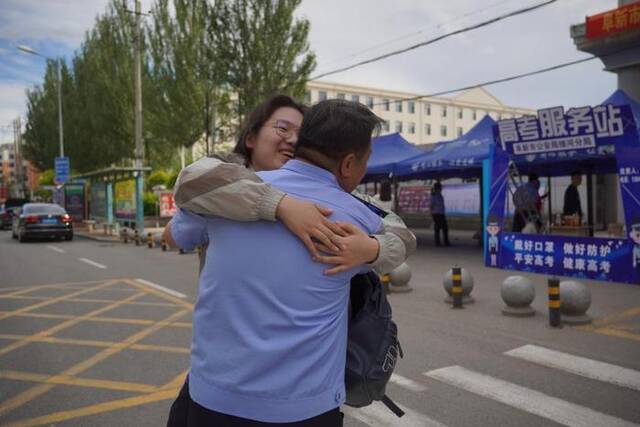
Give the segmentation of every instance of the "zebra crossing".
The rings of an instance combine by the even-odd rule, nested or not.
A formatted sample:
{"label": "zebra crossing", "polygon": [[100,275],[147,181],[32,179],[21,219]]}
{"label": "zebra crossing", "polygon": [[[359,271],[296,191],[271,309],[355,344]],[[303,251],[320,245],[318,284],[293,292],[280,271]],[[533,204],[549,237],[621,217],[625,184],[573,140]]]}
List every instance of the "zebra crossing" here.
{"label": "zebra crossing", "polygon": [[[483,398],[488,399],[557,424],[575,427],[610,427],[639,426],[640,411],[633,421],[609,414],[541,392],[522,384],[517,384],[460,366],[454,365],[423,372],[420,382],[394,374],[390,383],[412,393],[425,393],[436,383],[448,385]],[[501,356],[583,377],[622,388],[630,393],[640,393],[640,371],[619,366],[534,345],[525,345],[505,352]],[[420,409],[405,407],[401,401],[399,405],[407,414],[399,419],[379,401],[374,404],[361,409],[343,407],[346,427],[363,424],[374,427],[406,426],[411,427],[443,427],[447,425],[420,412]],[[357,420],[357,424],[350,420]],[[504,425],[508,425],[507,419]]]}

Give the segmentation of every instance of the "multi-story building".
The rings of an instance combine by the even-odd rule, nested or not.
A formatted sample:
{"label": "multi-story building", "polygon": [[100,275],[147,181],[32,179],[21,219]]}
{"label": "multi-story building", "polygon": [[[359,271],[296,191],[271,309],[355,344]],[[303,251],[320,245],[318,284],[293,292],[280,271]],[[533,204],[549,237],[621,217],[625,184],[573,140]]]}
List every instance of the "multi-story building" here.
{"label": "multi-story building", "polygon": [[535,110],[507,106],[481,86],[461,93],[453,97],[433,97],[419,98],[420,94],[392,91],[374,88],[317,81],[307,83],[306,103],[314,103],[326,99],[345,99],[359,102],[366,105],[384,120],[382,134],[400,132],[404,138],[413,143],[419,145],[454,139],[469,131],[487,113],[495,120],[531,114],[535,114]]}
{"label": "multi-story building", "polygon": [[39,185],[39,172],[29,161],[25,160],[22,163],[22,182],[21,179],[20,172],[15,151],[15,145],[11,143],[0,145],[0,200],[12,196],[16,196],[19,191],[19,186],[23,183],[26,191],[35,190]]}

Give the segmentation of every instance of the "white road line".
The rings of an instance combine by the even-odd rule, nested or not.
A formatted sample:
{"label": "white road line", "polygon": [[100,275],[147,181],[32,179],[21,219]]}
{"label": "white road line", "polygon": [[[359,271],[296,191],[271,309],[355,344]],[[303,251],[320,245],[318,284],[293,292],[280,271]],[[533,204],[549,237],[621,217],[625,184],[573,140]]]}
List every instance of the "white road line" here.
{"label": "white road line", "polygon": [[409,390],[413,392],[422,392],[428,389],[427,387],[420,383],[396,374],[392,374],[389,382]]}
{"label": "white road line", "polygon": [[605,414],[596,411],[586,407],[571,403],[567,401],[547,395],[537,391],[482,374],[457,366],[451,366],[423,373],[426,376],[511,406],[524,411],[553,421],[560,424],[573,427],[620,427],[637,426],[637,424]]}
{"label": "white road line", "polygon": [[446,427],[445,425],[411,409],[398,405],[405,413],[404,417],[399,418],[384,405],[378,401],[374,401],[371,405],[361,408],[355,408],[347,406],[342,406],[341,409],[345,414],[362,422],[372,427],[391,427],[395,426],[410,427]]}
{"label": "white road line", "polygon": [[593,360],[557,351],[534,345],[526,345],[506,352],[503,354],[531,362],[549,367],[558,369],[595,380],[606,382],[620,386],[629,388],[633,390],[640,391],[640,371],[634,370],[603,362]]}
{"label": "white road line", "polygon": [[48,245],[47,248],[59,253],[66,253],[66,251],[65,250],[58,247],[52,245]]}
{"label": "white road line", "polygon": [[86,258],[77,258],[81,261],[96,267],[98,268],[105,269],[108,267],[104,265],[91,260]]}
{"label": "white road line", "polygon": [[156,289],[166,293],[173,296],[183,299],[187,297],[187,295],[166,287],[157,284],[144,279],[138,278],[136,280],[141,283],[145,285]]}

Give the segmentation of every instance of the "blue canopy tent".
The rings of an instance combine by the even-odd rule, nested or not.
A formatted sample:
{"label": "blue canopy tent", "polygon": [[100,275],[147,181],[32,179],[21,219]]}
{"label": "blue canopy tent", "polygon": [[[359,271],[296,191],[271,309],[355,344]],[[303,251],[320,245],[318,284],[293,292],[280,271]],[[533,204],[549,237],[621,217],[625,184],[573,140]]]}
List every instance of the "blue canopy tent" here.
{"label": "blue canopy tent", "polygon": [[489,157],[491,147],[493,143],[493,126],[496,122],[487,114],[471,130],[461,137],[454,140],[437,143],[432,150],[404,160],[397,164],[395,173],[401,179],[424,179],[435,178],[442,179],[454,177],[467,178],[480,176],[482,172],[482,161]]}
{"label": "blue canopy tent", "polygon": [[415,156],[423,151],[407,141],[398,133],[375,137],[372,144],[372,152],[367,165],[367,174],[364,181],[370,181],[376,178],[388,177],[390,173],[395,173],[395,166],[402,160]]}

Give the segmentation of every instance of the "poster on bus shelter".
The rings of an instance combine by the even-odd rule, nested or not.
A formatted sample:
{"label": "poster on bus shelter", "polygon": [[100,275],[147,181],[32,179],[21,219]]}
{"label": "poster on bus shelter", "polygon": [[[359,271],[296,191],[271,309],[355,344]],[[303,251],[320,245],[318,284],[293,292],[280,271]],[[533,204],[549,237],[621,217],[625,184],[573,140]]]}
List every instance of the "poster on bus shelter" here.
{"label": "poster on bus shelter", "polygon": [[116,182],[114,187],[115,199],[115,214],[117,218],[126,219],[134,219],[136,215],[135,185],[135,180],[124,181]]}
{"label": "poster on bus shelter", "polygon": [[67,213],[72,217],[74,221],[81,221],[85,219],[85,187],[83,183],[64,184],[64,202]]}
{"label": "poster on bus shelter", "polygon": [[[630,106],[600,105],[602,106],[573,108],[565,112],[561,106],[538,111],[538,115],[500,121],[493,127],[496,144],[492,164],[490,194],[486,233],[487,249],[485,253],[485,266],[538,273],[636,284],[640,284],[640,143],[636,126]],[[506,189],[509,184],[509,161],[518,156],[546,155],[571,156],[584,150],[593,150],[605,146],[614,146],[620,187],[625,216],[626,234],[623,238],[599,237],[579,237],[514,233],[504,230],[504,218]]]}

